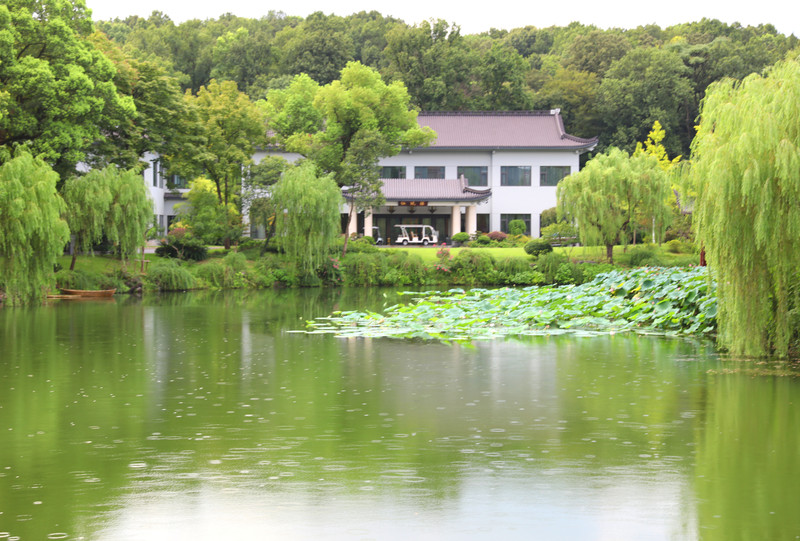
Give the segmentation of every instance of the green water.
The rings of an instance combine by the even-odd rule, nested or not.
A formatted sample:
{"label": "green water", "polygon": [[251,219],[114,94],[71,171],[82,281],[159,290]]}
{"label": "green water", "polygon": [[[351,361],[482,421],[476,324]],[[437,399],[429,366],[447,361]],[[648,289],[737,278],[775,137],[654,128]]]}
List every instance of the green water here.
{"label": "green water", "polygon": [[314,291],[210,293],[86,302],[65,301],[29,310],[0,310],[0,539],[171,540],[308,539],[779,540],[800,538],[800,378],[728,373],[747,364],[718,358],[708,344],[652,337],[611,336],[587,338],[560,336],[478,343],[474,348],[385,339],[348,339],[292,333],[308,319],[338,310],[392,305],[397,300],[383,291]]}

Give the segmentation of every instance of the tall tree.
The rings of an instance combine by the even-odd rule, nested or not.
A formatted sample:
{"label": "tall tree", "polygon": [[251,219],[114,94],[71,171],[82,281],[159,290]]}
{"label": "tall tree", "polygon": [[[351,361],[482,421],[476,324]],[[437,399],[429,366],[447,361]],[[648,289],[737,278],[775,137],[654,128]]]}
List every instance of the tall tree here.
{"label": "tall tree", "polygon": [[618,243],[627,244],[629,230],[639,215],[652,216],[654,220],[663,221],[668,214],[669,179],[667,173],[661,168],[657,158],[645,153],[633,157],[618,148],[612,148],[588,162],[584,169],[565,178],[557,185],[558,217],[576,220],[582,243],[589,245],[605,245],[608,262],[613,262],[613,246]]}
{"label": "tall tree", "polygon": [[[191,110],[197,117],[199,123],[198,144],[177,156],[172,165],[186,177],[207,176],[215,185],[219,205],[225,208],[236,199],[241,187],[243,169],[251,163],[255,145],[263,141],[265,136],[265,129],[262,110],[251,101],[248,96],[238,91],[235,82],[212,80],[207,87],[202,87],[194,97],[188,91],[185,97]],[[230,239],[226,237],[226,248],[230,247]]]}
{"label": "tall tree", "polygon": [[53,269],[57,257],[62,253],[69,236],[67,224],[61,217],[64,207],[63,201],[55,189],[59,176],[43,160],[21,152],[17,156],[0,166],[0,255],[0,283],[4,287],[7,301],[12,305],[32,303],[42,301],[45,297],[48,287],[54,284]]}
{"label": "tall tree", "polygon": [[101,241],[108,218],[109,209],[113,199],[111,182],[115,176],[97,169],[90,171],[87,175],[70,177],[65,183],[63,189],[63,195],[66,206],[65,215],[70,232],[74,239],[74,243],[72,247],[73,255],[70,266],[70,270],[74,270],[79,251],[86,252],[90,251],[93,245]]}
{"label": "tall tree", "polygon": [[300,24],[295,27],[287,27],[276,36],[275,43],[280,52],[280,64],[283,73],[293,75],[304,73],[323,85],[334,80],[346,63],[353,60],[355,48],[351,38],[348,34],[344,19],[334,15],[327,16],[320,11],[311,14]]}
{"label": "tall tree", "polygon": [[283,249],[298,265],[305,278],[311,277],[329,255],[339,231],[339,208],[342,202],[342,195],[332,175],[318,176],[315,164],[305,159],[301,164],[290,168],[274,186],[272,194],[273,207],[276,212],[275,222],[276,238]]}
{"label": "tall tree", "polygon": [[689,71],[676,53],[664,49],[638,48],[632,50],[622,58],[611,65],[601,83],[598,96],[600,109],[606,134],[603,138],[607,146],[615,146],[632,151],[636,142],[644,140],[654,121],[659,120],[669,135],[664,144],[671,155],[686,154],[693,134],[693,120],[690,116],[694,102],[694,97],[688,77]]}
{"label": "tall tree", "polygon": [[532,97],[525,81],[525,75],[528,69],[528,64],[519,53],[511,47],[496,40],[482,57],[476,73],[482,96],[480,100],[480,107],[489,110],[511,110],[530,109],[532,102]]}
{"label": "tall tree", "polygon": [[75,171],[76,164],[84,160],[89,145],[101,137],[100,126],[111,125],[109,111],[115,111],[118,116],[131,117],[135,111],[133,100],[119,95],[113,81],[115,70],[113,64],[86,39],[92,31],[92,23],[83,0],[17,0],[0,5],[0,62],[0,87],[6,95],[7,114],[0,121],[0,148],[9,149],[16,145],[24,146],[47,161],[64,177]]}
{"label": "tall tree", "polygon": [[441,20],[425,21],[411,28],[399,26],[392,29],[387,35],[387,45],[383,52],[384,61],[387,65],[382,71],[389,81],[402,81],[406,86],[414,104],[424,110],[458,110],[466,108],[469,98],[469,85],[472,66],[475,60],[460,33],[459,27]]}
{"label": "tall tree", "polygon": [[709,265],[717,275],[719,308],[719,344],[733,353],[754,356],[773,353],[785,357],[800,330],[794,311],[800,308],[797,285],[797,270],[800,266],[800,252],[796,249],[800,238],[800,133],[797,120],[800,116],[800,62],[796,59],[777,63],[762,76],[751,75],[739,83],[726,79],[710,86],[704,100],[698,132],[692,146],[693,162],[691,174],[697,194],[694,210],[694,223],[697,237],[706,248]]}

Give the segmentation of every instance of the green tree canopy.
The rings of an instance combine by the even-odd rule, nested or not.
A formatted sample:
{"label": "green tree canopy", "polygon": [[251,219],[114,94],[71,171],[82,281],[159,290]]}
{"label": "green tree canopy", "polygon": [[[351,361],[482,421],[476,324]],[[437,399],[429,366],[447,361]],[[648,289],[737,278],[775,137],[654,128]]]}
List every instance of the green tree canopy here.
{"label": "green tree canopy", "polygon": [[689,71],[676,53],[663,49],[641,48],[631,50],[622,58],[611,65],[600,85],[599,94],[599,105],[606,135],[602,139],[610,146],[615,146],[632,151],[637,141],[643,140],[655,121],[660,121],[670,136],[664,143],[670,155],[687,154],[686,149],[693,134],[692,120],[688,117],[694,106],[694,96],[689,79]]}
{"label": "green tree canopy", "polygon": [[283,250],[298,263],[299,270],[307,277],[313,276],[322,263],[328,258],[340,229],[339,209],[342,202],[341,192],[332,175],[318,176],[315,164],[305,159],[301,164],[290,168],[275,185],[272,192],[272,205],[276,212],[275,225],[275,236]]}
{"label": "green tree canopy", "polygon": [[65,205],[55,188],[60,177],[43,161],[26,153],[19,153],[16,157],[0,166],[0,253],[0,284],[4,287],[7,300],[12,305],[32,303],[42,301],[45,297],[48,287],[54,285],[53,268],[57,257],[62,253],[69,236],[67,224],[61,217]]}
{"label": "green tree canopy", "polygon": [[92,30],[92,23],[83,0],[13,0],[0,6],[0,87],[5,94],[5,104],[8,112],[0,121],[0,148],[9,149],[16,145],[22,145],[49,162],[64,178],[73,172],[77,163],[84,160],[89,146],[100,138],[102,126],[112,125],[112,119],[132,117],[135,112],[133,100],[119,95],[114,84],[115,66],[87,39]]}
{"label": "green tree canopy", "polygon": [[175,167],[187,177],[205,175],[214,183],[220,204],[225,205],[233,200],[241,184],[242,168],[250,164],[255,145],[264,141],[265,131],[262,112],[249,98],[246,94],[239,92],[235,82],[212,80],[207,87],[202,87],[195,97],[187,92],[185,98],[190,111],[196,115],[199,123],[197,136],[198,144],[179,154],[175,160]]}
{"label": "green tree canopy", "polygon": [[697,195],[694,211],[694,224],[698,240],[705,246],[710,267],[717,273],[719,313],[718,344],[735,354],[762,355],[774,353],[785,357],[798,332],[798,320],[793,314],[800,306],[797,284],[797,270],[800,266],[800,253],[797,248],[800,237],[800,147],[800,63],[795,59],[777,63],[762,76],[752,74],[739,84],[728,79],[711,85],[706,93],[698,132],[692,146],[693,158],[691,176]]}
{"label": "green tree canopy", "polygon": [[613,246],[618,243],[627,244],[628,233],[637,218],[641,216],[652,217],[657,223],[663,223],[669,212],[669,178],[656,157],[646,153],[631,156],[618,148],[611,148],[606,152],[595,157],[579,172],[571,175],[559,182],[557,189],[558,215],[576,221],[582,243],[589,245],[605,245],[609,262],[613,261]]}

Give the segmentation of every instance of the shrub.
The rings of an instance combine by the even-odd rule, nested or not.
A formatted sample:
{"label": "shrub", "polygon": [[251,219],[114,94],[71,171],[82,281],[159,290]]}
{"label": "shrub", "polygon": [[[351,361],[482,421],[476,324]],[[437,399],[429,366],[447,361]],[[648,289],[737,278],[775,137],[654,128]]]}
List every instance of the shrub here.
{"label": "shrub", "polygon": [[208,255],[208,250],[201,240],[195,237],[184,228],[175,228],[168,234],[166,238],[161,240],[159,245],[155,251],[156,255],[167,258],[175,258],[183,260],[201,261],[206,259]]}
{"label": "shrub", "polygon": [[121,277],[111,274],[103,274],[91,271],[79,270],[72,271],[68,270],[59,270],[55,275],[57,287],[60,288],[89,290],[108,289],[116,289],[122,291],[126,291],[129,289]]}
{"label": "shrub", "polygon": [[524,245],[524,249],[526,253],[532,256],[539,256],[543,254],[549,253],[553,251],[552,247],[546,240],[542,239],[533,239]]}
{"label": "shrub", "polygon": [[543,228],[555,223],[558,221],[557,210],[556,206],[543,211],[540,215],[540,227]]}
{"label": "shrub", "polygon": [[563,222],[556,222],[542,228],[541,233],[541,238],[553,244],[564,245],[574,244],[578,242],[578,231],[571,223],[561,221]]}
{"label": "shrub", "polygon": [[555,283],[556,275],[558,272],[561,265],[565,263],[569,263],[567,256],[553,252],[540,254],[536,263],[537,270],[545,276],[545,283]]}
{"label": "shrub", "polygon": [[640,245],[632,248],[629,252],[629,264],[636,267],[641,266],[663,266],[663,264],[658,257],[655,249],[650,245]]}
{"label": "shrub", "polygon": [[280,254],[268,252],[258,260],[255,266],[256,271],[265,277],[267,281],[271,280],[273,285],[276,284],[289,287],[297,286],[300,282],[296,266],[294,263],[286,259],[286,257]]}
{"label": "shrub", "polygon": [[245,272],[247,265],[247,259],[245,255],[241,253],[237,252],[229,252],[223,259],[223,264],[228,267],[232,268],[235,272]]}
{"label": "shrub", "polygon": [[350,253],[348,252],[342,261],[342,275],[344,283],[348,285],[367,286],[377,285],[386,272],[386,259],[384,255],[380,253]]}
{"label": "shrub", "polygon": [[501,231],[493,231],[487,234],[487,236],[493,241],[503,241],[507,238],[507,234]]}
{"label": "shrub", "polygon": [[482,252],[477,252],[467,249],[462,249],[452,261],[450,269],[453,283],[460,284],[494,284],[499,282],[499,274],[496,270],[494,264],[494,259],[490,254]]}
{"label": "shrub", "polygon": [[508,226],[509,234],[514,236],[519,235],[524,235],[526,232],[526,223],[522,220],[516,219],[509,221]]}
{"label": "shrub", "polygon": [[518,273],[508,277],[507,282],[508,285],[530,286],[537,285],[541,285],[545,283],[545,277],[541,272],[534,270],[530,270],[524,272]]}
{"label": "shrub", "polygon": [[[378,247],[374,245],[374,239],[371,237],[363,237],[359,238],[350,238],[348,241],[347,253],[374,253],[379,251]],[[334,252],[340,254],[343,249],[345,236],[338,237],[334,245]]]}
{"label": "shrub", "polygon": [[463,244],[464,243],[468,242],[470,240],[470,236],[468,233],[464,232],[458,232],[452,236],[452,241],[455,242]]}
{"label": "shrub", "polygon": [[380,283],[383,285],[420,285],[428,282],[428,270],[424,262],[420,256],[416,254],[410,254],[405,251],[392,250],[386,258],[386,264],[388,269],[381,278]]}
{"label": "shrub", "polygon": [[189,270],[182,266],[177,261],[166,259],[168,260],[155,261],[152,263],[145,278],[145,284],[147,288],[162,291],[178,291],[192,289],[195,285],[195,279]]}
{"label": "shrub", "polygon": [[474,245],[479,246],[487,246],[492,243],[491,242],[491,238],[487,235],[483,234],[477,237],[473,242]]}
{"label": "shrub", "polygon": [[694,244],[687,240],[681,239],[675,239],[665,242],[665,250],[670,253],[677,254],[683,254],[694,253],[695,249]]}

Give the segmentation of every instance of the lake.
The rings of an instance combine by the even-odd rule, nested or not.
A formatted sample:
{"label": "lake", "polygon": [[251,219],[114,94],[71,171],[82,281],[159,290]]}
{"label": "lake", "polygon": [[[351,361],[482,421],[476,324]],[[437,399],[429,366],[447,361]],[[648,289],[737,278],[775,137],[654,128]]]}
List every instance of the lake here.
{"label": "lake", "polygon": [[291,332],[305,328],[305,321],[341,309],[380,309],[398,302],[390,290],[319,290],[206,292],[93,301],[59,301],[43,307],[0,311],[0,539],[166,540],[326,539],[749,540],[800,540],[800,381],[795,376],[752,375],[760,365],[721,358],[708,342],[635,335],[584,337],[562,335],[456,345],[387,339],[348,339]]}

